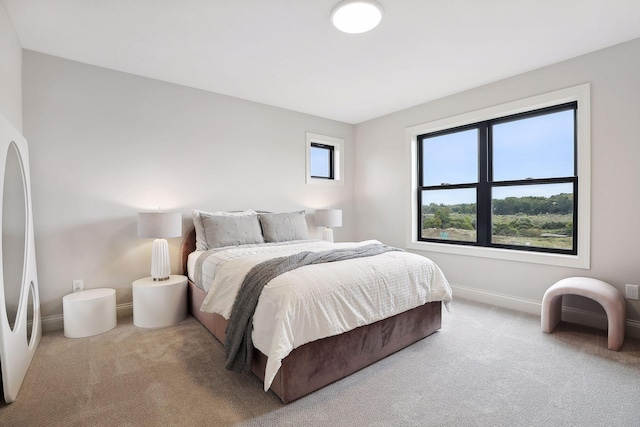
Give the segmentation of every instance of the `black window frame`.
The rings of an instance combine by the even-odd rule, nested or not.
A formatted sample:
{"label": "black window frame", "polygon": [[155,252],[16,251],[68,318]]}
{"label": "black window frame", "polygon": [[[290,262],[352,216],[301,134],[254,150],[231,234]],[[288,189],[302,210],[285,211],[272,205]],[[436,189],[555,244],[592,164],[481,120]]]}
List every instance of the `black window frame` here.
{"label": "black window frame", "polygon": [[311,174],[310,175],[311,178],[318,179],[335,180],[335,157],[334,152],[335,148],[333,145],[314,142],[311,142],[310,145],[311,148],[318,148],[327,150],[329,154],[329,176],[319,176]]}
{"label": "black window frame", "polygon": [[[522,251],[577,255],[578,245],[578,146],[577,128],[578,101],[574,101],[515,114],[508,115],[464,125],[426,133],[417,136],[417,196],[417,242],[425,242],[518,250]],[[573,187],[573,222],[572,249],[548,248],[536,246],[513,245],[492,243],[492,188],[514,186],[550,184],[556,183],[570,183]],[[572,176],[498,181],[493,181],[493,153],[492,126],[513,121],[526,119],[546,114],[573,110],[573,140],[574,152]],[[476,182],[455,184],[443,183],[439,185],[423,185],[424,180],[423,157],[423,141],[428,138],[436,137],[472,129],[478,129],[478,178]],[[422,203],[423,191],[435,190],[462,189],[465,188],[476,188],[476,242],[422,237],[422,230],[423,218],[422,213],[423,207]]]}

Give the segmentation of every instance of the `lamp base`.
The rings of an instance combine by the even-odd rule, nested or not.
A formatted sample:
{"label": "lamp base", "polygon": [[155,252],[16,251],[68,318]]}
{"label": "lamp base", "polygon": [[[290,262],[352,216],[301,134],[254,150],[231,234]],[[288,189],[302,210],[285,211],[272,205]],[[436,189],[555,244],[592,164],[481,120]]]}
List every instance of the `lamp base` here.
{"label": "lamp base", "polygon": [[161,281],[169,279],[171,271],[168,244],[167,240],[163,238],[159,239],[155,239],[153,243],[152,253],[151,274],[154,281]]}
{"label": "lamp base", "polygon": [[334,242],[333,233],[332,229],[327,227],[323,231],[323,237],[322,235],[323,240],[327,241],[328,242]]}

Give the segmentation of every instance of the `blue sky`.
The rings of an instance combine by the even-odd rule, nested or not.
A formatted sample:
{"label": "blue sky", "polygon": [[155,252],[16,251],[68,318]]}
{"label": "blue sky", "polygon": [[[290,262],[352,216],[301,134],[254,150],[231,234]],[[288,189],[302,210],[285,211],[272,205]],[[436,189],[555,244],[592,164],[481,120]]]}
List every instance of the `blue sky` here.
{"label": "blue sky", "polygon": [[[574,110],[564,111],[496,125],[493,128],[493,151],[494,181],[569,176],[573,176],[574,145],[573,130]],[[424,185],[438,185],[442,183],[456,184],[477,182],[478,170],[477,164],[478,152],[477,145],[478,131],[473,129],[424,140],[423,154],[424,176]],[[533,196],[549,196],[561,193],[572,193],[572,185],[568,184],[551,184],[495,189],[494,198]],[[427,204],[432,202],[445,204],[468,203],[475,203],[475,190],[471,189],[448,190],[424,192],[423,203]]]}
{"label": "blue sky", "polygon": [[311,147],[310,151],[311,171],[311,176],[329,176],[329,150],[315,147]]}

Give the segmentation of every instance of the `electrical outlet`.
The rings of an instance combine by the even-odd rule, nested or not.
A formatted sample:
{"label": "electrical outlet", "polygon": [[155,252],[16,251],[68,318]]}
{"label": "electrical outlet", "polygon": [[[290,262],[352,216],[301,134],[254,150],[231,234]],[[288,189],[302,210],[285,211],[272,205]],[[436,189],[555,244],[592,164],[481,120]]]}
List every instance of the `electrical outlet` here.
{"label": "electrical outlet", "polygon": [[74,293],[77,292],[83,291],[83,280],[81,279],[74,279],[72,283],[72,290]]}
{"label": "electrical outlet", "polygon": [[639,295],[639,285],[626,284],[626,298],[628,299],[637,300],[640,298]]}

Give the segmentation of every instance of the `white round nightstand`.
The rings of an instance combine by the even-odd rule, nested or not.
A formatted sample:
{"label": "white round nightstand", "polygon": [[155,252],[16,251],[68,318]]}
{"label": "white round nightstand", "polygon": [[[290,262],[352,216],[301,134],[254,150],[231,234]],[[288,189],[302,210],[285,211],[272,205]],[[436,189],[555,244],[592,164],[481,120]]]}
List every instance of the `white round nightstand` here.
{"label": "white round nightstand", "polygon": [[180,275],[171,275],[169,279],[164,281],[155,281],[150,277],[145,278],[134,281],[132,285],[133,301],[133,321],[135,326],[146,328],[163,327],[173,325],[185,319],[187,312],[187,277]]}

